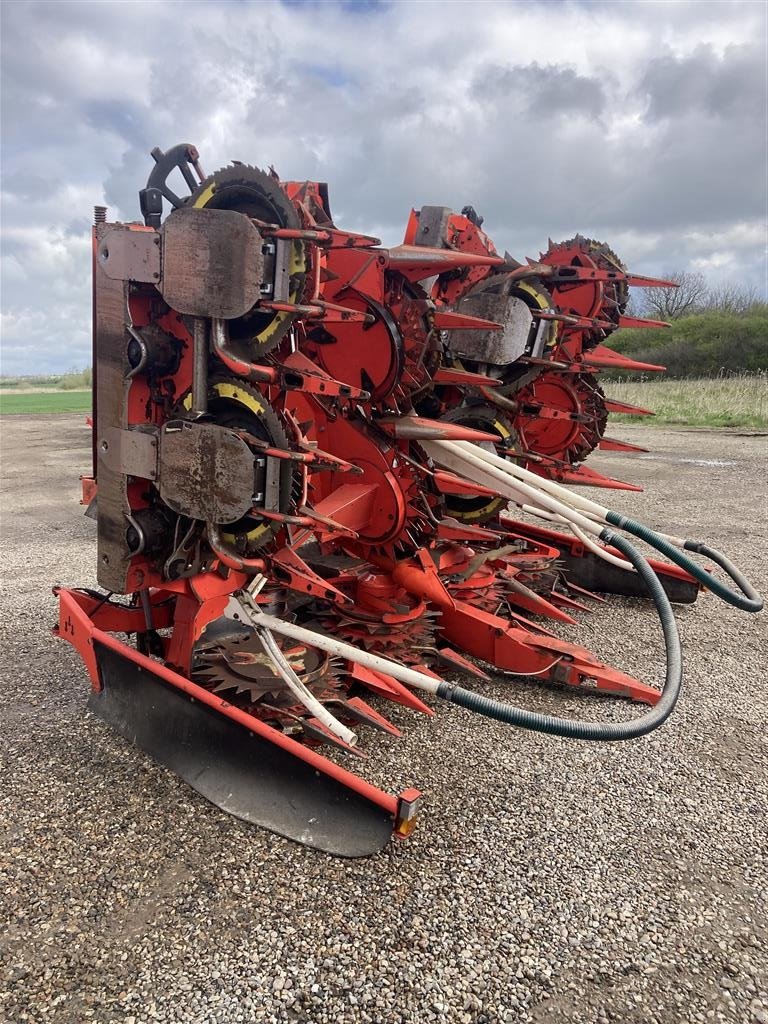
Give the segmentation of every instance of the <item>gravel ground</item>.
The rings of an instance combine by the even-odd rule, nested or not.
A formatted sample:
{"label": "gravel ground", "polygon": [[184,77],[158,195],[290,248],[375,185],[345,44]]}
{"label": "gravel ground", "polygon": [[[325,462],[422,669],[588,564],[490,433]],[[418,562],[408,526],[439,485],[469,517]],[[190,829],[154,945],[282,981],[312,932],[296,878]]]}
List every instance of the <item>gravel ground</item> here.
{"label": "gravel ground", "polygon": [[[52,582],[92,583],[93,529],[77,502],[77,474],[87,469],[89,436],[80,416],[3,419],[2,727],[3,793],[0,810],[3,929],[0,939],[0,1018],[8,1021],[187,1022],[518,1022],[768,1022],[766,879],[766,618],[747,617],[707,596],[678,614],[687,661],[685,692],[677,713],[665,728],[638,742],[613,747],[581,744],[511,730],[443,705],[432,721],[397,708],[391,716],[405,729],[402,740],[367,735],[367,778],[392,790],[415,784],[426,793],[426,810],[413,838],[363,862],[335,860],[230,819],[86,713],[87,678],[71,647],[49,636],[56,614]],[[601,456],[595,467],[648,486],[644,495],[613,492],[612,505],[679,533],[704,537],[747,565],[764,593],[768,588],[764,539],[766,438],[747,434],[660,430],[630,426],[613,432],[654,449],[652,457]],[[650,679],[660,673],[660,647],[654,614],[639,602],[616,599],[569,633],[620,667]],[[552,713],[617,718],[636,713],[624,704],[518,682],[493,685],[489,691]]]}

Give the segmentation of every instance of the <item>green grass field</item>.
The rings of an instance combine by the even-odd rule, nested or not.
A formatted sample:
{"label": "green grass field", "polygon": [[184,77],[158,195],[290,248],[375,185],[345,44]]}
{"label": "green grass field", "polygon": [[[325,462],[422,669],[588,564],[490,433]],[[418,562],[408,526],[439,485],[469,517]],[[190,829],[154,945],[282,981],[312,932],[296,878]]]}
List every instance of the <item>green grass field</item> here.
{"label": "green grass field", "polygon": [[[609,398],[653,410],[657,415],[641,421],[648,425],[677,425],[707,427],[739,427],[768,429],[768,375],[763,372],[706,378],[643,380],[606,380],[601,383]],[[91,408],[91,390],[28,391],[22,392],[0,389],[0,415],[22,414],[87,413]],[[611,414],[610,422],[641,422],[637,418]]]}
{"label": "green grass field", "polygon": [[0,415],[27,414],[39,415],[57,413],[91,412],[91,390],[67,390],[47,392],[4,392],[0,389]]}
{"label": "green grass field", "polygon": [[768,428],[768,373],[756,372],[704,378],[645,380],[605,380],[602,385],[607,397],[654,411],[656,415],[642,420],[635,417],[611,414],[609,422],[641,422],[645,425],[678,425],[708,427],[729,427]]}

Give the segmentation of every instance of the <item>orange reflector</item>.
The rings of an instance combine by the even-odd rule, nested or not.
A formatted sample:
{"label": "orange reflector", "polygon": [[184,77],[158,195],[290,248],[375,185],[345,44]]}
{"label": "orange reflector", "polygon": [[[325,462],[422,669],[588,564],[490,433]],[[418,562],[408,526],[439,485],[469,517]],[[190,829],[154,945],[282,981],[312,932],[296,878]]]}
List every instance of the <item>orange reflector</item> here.
{"label": "orange reflector", "polygon": [[417,817],[414,817],[407,821],[397,823],[394,832],[395,837],[401,839],[405,839],[409,837],[415,829],[417,822]]}
{"label": "orange reflector", "polygon": [[404,839],[409,837],[415,828],[422,794],[416,789],[409,789],[398,795],[398,805],[395,823],[394,834],[397,838]]}

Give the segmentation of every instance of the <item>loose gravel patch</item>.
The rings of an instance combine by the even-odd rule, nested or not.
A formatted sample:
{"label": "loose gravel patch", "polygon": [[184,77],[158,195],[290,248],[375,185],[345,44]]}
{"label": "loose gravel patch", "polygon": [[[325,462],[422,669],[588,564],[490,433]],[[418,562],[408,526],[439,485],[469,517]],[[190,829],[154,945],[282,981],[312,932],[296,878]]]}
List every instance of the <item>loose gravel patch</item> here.
{"label": "loose gravel patch", "polygon": [[[516,731],[443,704],[431,721],[396,707],[390,715],[405,731],[402,740],[366,734],[365,776],[393,791],[414,784],[426,793],[426,809],[414,838],[363,861],[335,860],[229,818],[111,732],[86,711],[87,679],[72,649],[49,635],[56,613],[52,583],[93,584],[94,528],[78,504],[77,474],[88,470],[90,436],[80,416],[2,419],[2,591],[0,871],[0,1019],[12,1022],[196,1022],[503,1024],[507,1022],[667,1024],[708,1021],[768,1024],[766,638],[766,617],[747,617],[706,596],[678,613],[686,660],[685,690],[678,711],[666,727],[641,741],[613,746],[587,745]],[[725,548],[766,592],[766,437],[621,427],[613,432],[653,449],[654,459],[601,455],[594,467],[647,486],[643,495],[601,491],[615,508]],[[659,631],[652,611],[639,601],[613,599],[578,626],[561,631],[625,670],[650,679],[661,675]],[[620,702],[581,697],[532,683],[497,681],[486,691],[546,712],[615,719],[635,712]]]}

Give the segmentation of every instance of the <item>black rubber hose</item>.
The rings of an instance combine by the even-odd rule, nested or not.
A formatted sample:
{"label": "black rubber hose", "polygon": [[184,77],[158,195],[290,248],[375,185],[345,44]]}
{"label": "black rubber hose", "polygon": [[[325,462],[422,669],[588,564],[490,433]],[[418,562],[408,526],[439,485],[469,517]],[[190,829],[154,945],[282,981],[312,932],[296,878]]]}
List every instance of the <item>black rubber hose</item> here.
{"label": "black rubber hose", "polygon": [[763,607],[763,600],[740,571],[726,556],[698,541],[686,540],[684,544],[685,549],[699,553],[710,559],[720,566],[738,587],[741,593],[736,592],[717,579],[678,548],[654,531],[640,523],[610,510],[606,515],[606,520],[613,525],[640,538],[697,579],[709,590],[724,601],[741,610],[753,613],[761,611]]}
{"label": "black rubber hose", "polygon": [[646,560],[626,538],[616,535],[606,527],[599,536],[603,542],[616,548],[630,561],[647,587],[659,615],[665,642],[666,658],[666,677],[659,701],[652,710],[636,720],[622,723],[584,722],[543,715],[515,707],[448,683],[441,683],[436,691],[438,696],[462,707],[508,724],[531,730],[570,738],[594,741],[616,741],[633,739],[648,734],[664,723],[676,705],[682,685],[682,655],[678,631],[670,602],[657,576]]}

